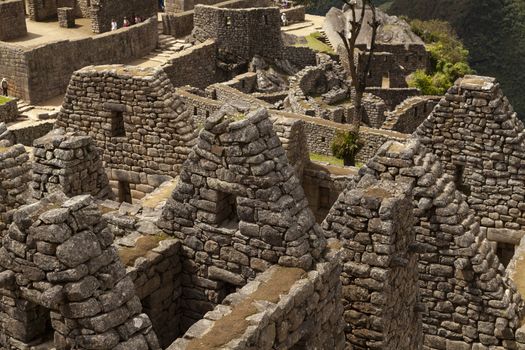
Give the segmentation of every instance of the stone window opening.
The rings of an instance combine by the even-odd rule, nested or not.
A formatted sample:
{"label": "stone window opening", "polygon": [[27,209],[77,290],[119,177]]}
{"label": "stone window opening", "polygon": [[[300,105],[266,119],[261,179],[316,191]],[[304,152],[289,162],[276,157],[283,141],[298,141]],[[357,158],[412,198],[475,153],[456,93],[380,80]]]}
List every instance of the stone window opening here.
{"label": "stone window opening", "polygon": [[497,247],[496,254],[501,264],[506,268],[515,254],[515,245],[511,244],[512,243],[497,242]]}
{"label": "stone window opening", "polygon": [[465,166],[462,164],[456,164],[456,166],[454,176],[454,182],[456,186],[456,189],[468,196],[469,196],[471,192],[470,187],[469,185],[464,183],[464,181],[465,175],[464,177]]}
{"label": "stone window opening", "polygon": [[215,223],[224,228],[235,230],[238,230],[239,220],[237,212],[237,198],[235,195],[227,193],[219,192],[217,197],[216,208],[216,218]]}
{"label": "stone window opening", "polygon": [[125,127],[124,122],[123,112],[115,111],[113,111],[111,117],[111,137],[125,137],[126,135]]}
{"label": "stone window opening", "polygon": [[198,114],[198,110],[197,107],[194,107],[193,111],[193,115],[197,115]]}
{"label": "stone window opening", "polygon": [[87,7],[91,7],[91,0],[86,0],[86,5]]}
{"label": "stone window opening", "polygon": [[264,24],[267,25],[269,24],[268,20],[268,16],[266,15],[264,15]]}
{"label": "stone window opening", "polygon": [[118,198],[119,202],[123,202],[132,203],[132,199],[130,186],[129,182],[125,181],[118,181]]}
{"label": "stone window opening", "polygon": [[382,81],[382,88],[386,88],[386,89],[390,88],[390,72],[386,72],[383,74]]}
{"label": "stone window opening", "polygon": [[324,136],[322,137],[321,138],[321,142],[324,142],[322,143],[326,142],[326,138]]}
{"label": "stone window opening", "polygon": [[210,114],[209,110],[208,112],[207,110],[205,113],[206,118],[209,118]]}
{"label": "stone window opening", "polygon": [[225,19],[225,24],[228,28],[229,27],[233,24],[232,23],[231,17],[227,16]]}
{"label": "stone window opening", "polygon": [[244,78],[242,81],[241,79],[241,89],[245,89],[245,84],[246,86]]}

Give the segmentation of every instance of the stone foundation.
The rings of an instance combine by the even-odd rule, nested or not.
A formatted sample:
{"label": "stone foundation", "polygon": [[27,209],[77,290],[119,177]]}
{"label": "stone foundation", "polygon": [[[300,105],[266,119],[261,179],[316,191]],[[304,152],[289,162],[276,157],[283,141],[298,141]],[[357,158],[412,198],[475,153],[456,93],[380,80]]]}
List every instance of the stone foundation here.
{"label": "stone foundation", "polygon": [[14,100],[10,99],[10,100],[0,105],[0,123],[3,122],[7,123],[15,120],[18,116],[18,109],[16,100]]}

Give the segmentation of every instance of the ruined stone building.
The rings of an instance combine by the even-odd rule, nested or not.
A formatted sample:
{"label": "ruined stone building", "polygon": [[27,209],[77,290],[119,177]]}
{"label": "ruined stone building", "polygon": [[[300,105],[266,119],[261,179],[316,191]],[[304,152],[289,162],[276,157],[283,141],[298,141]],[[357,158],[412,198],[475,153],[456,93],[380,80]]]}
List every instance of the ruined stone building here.
{"label": "ruined stone building", "polygon": [[[155,17],[125,29],[84,39],[53,43],[29,48],[1,41],[0,52],[16,93],[42,98],[66,91],[51,133],[30,133],[7,117],[0,127],[0,350],[72,349],[163,350],[262,349],[355,349],[466,350],[525,349],[523,265],[524,257],[523,128],[496,79],[476,76],[460,78],[445,96],[422,96],[406,87],[406,75],[428,64],[423,45],[407,29],[404,22],[384,15],[381,49],[375,57],[372,84],[365,95],[366,123],[359,131],[364,144],[356,156],[362,167],[344,167],[315,160],[317,155],[332,156],[331,144],[338,132],[351,130],[351,90],[344,73],[344,60],[291,44],[290,36],[282,34],[279,9],[265,1],[234,0],[223,2],[167,1],[162,26],[164,33],[184,38],[183,48],[153,66],[98,60],[96,51],[80,64],[64,68],[80,50],[132,43],[126,55],[155,47],[158,35]],[[111,18],[122,2],[69,3],[75,13],[103,11]],[[34,14],[54,16],[54,4],[34,3]],[[292,18],[304,18],[304,7],[286,9]],[[20,7],[21,2],[0,1],[0,7]],[[13,15],[12,20],[22,32],[22,22]]]}

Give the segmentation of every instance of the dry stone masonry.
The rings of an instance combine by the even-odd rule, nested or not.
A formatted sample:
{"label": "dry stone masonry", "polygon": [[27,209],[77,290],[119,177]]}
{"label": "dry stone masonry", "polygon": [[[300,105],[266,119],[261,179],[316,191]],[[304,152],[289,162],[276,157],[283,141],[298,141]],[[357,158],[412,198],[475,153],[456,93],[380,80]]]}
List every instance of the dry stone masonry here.
{"label": "dry stone masonry", "polygon": [[0,41],[5,41],[14,39],[25,36],[27,33],[27,28],[25,18],[24,0],[0,0]]}
{"label": "dry stone masonry", "polygon": [[453,177],[460,191],[466,195],[468,204],[474,209],[484,231],[490,239],[517,245],[520,240],[525,222],[525,195],[524,191],[525,177],[522,167],[525,158],[524,131],[523,123],[519,120],[501,89],[500,84],[493,78],[474,76],[468,76],[458,80],[436,107],[430,116],[417,130],[416,134],[421,140],[441,161],[445,171]]}
{"label": "dry stone masonry", "polygon": [[13,99],[7,99],[9,100],[2,104],[0,104],[0,122],[3,122],[7,123],[15,120],[18,116],[18,112],[17,101]]}
{"label": "dry stone masonry", "polygon": [[346,251],[341,278],[345,311],[344,317],[347,324],[346,337],[354,349],[420,349],[422,345],[421,318],[418,308],[419,296],[417,256],[412,247],[415,242],[414,221],[409,185],[399,181],[382,180],[376,183],[362,180],[357,188],[345,191],[334,205],[326,219],[324,225],[328,238],[338,238]]}
{"label": "dry stone masonry", "polygon": [[34,158],[32,187],[36,198],[40,199],[55,191],[60,191],[71,197],[82,194],[90,194],[99,199],[112,198],[113,196],[102,162],[100,151],[94,144],[90,137],[77,135],[73,133],[65,133],[63,129],[57,129],[34,141],[34,147],[33,152]]}
{"label": "dry stone masonry", "polygon": [[125,194],[129,193],[128,201],[132,198],[139,199],[166,180],[177,175],[195,140],[196,130],[192,124],[191,112],[187,108],[180,97],[172,94],[174,88],[166,74],[160,69],[141,69],[123,66],[111,66],[107,67],[88,67],[76,72],[71,81],[56,126],[91,136],[103,151],[103,158],[108,176],[121,199],[126,198]]}
{"label": "dry stone masonry", "polygon": [[245,115],[231,108],[224,108],[209,118],[199,136],[198,141],[180,175],[179,182],[165,208],[160,224],[167,233],[183,240],[184,267],[183,294],[186,299],[183,308],[185,318],[192,323],[219,303],[235,287],[242,286],[260,272],[275,264],[308,270],[320,259],[327,243],[311,212],[299,181],[288,161],[279,139],[273,130],[268,114],[264,109]]}
{"label": "dry stone masonry", "polygon": [[[142,306],[134,290],[132,282],[112,245],[113,236],[105,224],[97,207],[88,194],[68,199],[57,193],[31,205],[26,206],[18,210],[0,249],[0,265],[2,269],[2,291],[5,315],[1,322],[3,347],[25,349],[14,344],[29,343],[43,326],[42,317],[49,315],[54,334],[54,348],[59,349],[160,349],[157,339],[147,315],[141,313]],[[38,312],[39,318],[32,317],[36,311],[27,305],[36,305],[47,309],[46,313]]]}
{"label": "dry stone masonry", "polygon": [[[481,230],[479,224],[460,191],[456,189],[453,177],[446,173],[437,156],[425,149],[418,140],[413,139],[404,144],[387,142],[360,172],[361,178],[356,188],[372,190],[376,181],[395,181],[396,185],[407,184],[412,189],[404,192],[412,193],[412,205],[415,219],[413,228],[416,234],[415,244],[409,250],[420,252],[418,262],[420,305],[416,304],[415,310],[421,312],[424,349],[484,349],[490,346],[499,346],[506,349],[522,347],[523,335],[520,329],[523,309],[523,302],[513,283],[505,273],[505,269],[498,259],[495,246],[488,241],[485,232]],[[323,227],[340,239],[347,234],[341,227],[340,215],[335,204]],[[358,218],[365,213],[364,207],[354,212],[352,220],[345,220],[355,225],[362,223]],[[403,256],[391,256],[390,261],[406,267],[410,260]],[[363,268],[376,266],[381,260],[372,258]],[[351,318],[346,321],[357,328],[360,320]],[[341,195],[339,200],[352,197],[349,190]],[[396,291],[401,295],[408,292],[408,285]],[[350,246],[365,255],[354,240]],[[350,339],[353,343],[362,347],[363,343]],[[356,294],[348,294],[350,301]],[[369,223],[368,234],[372,233]],[[366,206],[368,202],[362,202],[362,206]],[[368,341],[373,340],[368,333]],[[396,332],[391,339],[395,341]]]}

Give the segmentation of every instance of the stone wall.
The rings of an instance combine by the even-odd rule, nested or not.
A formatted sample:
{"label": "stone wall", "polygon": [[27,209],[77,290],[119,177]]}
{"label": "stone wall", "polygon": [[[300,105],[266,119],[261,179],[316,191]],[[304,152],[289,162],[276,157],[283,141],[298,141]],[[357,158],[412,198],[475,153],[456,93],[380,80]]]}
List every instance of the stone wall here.
{"label": "stone wall", "polygon": [[183,325],[189,326],[221,302],[224,297],[237,287],[241,287],[260,272],[275,264],[287,267],[298,267],[308,270],[320,259],[326,244],[310,210],[299,180],[288,160],[278,137],[274,132],[267,112],[262,109],[246,115],[230,107],[225,107],[208,119],[200,133],[197,143],[180,173],[179,181],[165,207],[159,224],[165,232],[183,241],[183,299]]}
{"label": "stone wall", "polygon": [[[121,29],[117,32],[112,32],[107,34],[79,40],[63,41],[52,43],[29,50],[26,54],[28,63],[30,92],[29,99],[32,103],[45,100],[49,98],[63,93],[69,82],[71,75],[74,71],[89,65],[124,62],[131,59],[143,57],[156,47],[157,39],[157,20],[153,18],[137,25]],[[89,52],[93,55],[78,55],[78,52]],[[62,54],[57,56],[55,52],[59,52]],[[26,95],[21,97],[26,99]]]}
{"label": "stone wall", "polygon": [[180,88],[176,90],[177,95],[181,98],[190,111],[195,124],[198,129],[202,129],[206,121],[211,115],[219,110],[224,103],[214,100],[212,100],[206,97],[197,95],[183,89],[184,88]]}
{"label": "stone wall", "polygon": [[[380,52],[376,50],[372,57],[370,73],[367,78],[367,86],[370,87],[393,88],[406,88],[408,87],[406,79],[407,75],[408,75],[397,62],[393,54],[388,52]],[[368,55],[359,55],[360,60],[358,66],[359,74],[363,75],[364,68],[368,59]]]}
{"label": "stone wall", "polygon": [[[167,35],[171,35],[177,38],[181,38],[191,34],[194,26],[194,17],[195,11],[193,9],[182,12],[172,12],[167,10],[166,13],[162,13],[163,33]],[[271,1],[263,0],[229,0],[227,1],[222,1],[211,3],[207,3],[202,2],[202,4],[209,5],[214,5],[215,7],[228,8],[264,7],[270,6],[272,5]]]}
{"label": "stone wall", "polygon": [[15,123],[9,127],[15,141],[13,142],[22,144],[25,146],[32,147],[34,140],[43,136],[53,129],[54,124],[54,120],[46,120],[42,121],[33,121],[29,124],[19,123]]}
{"label": "stone wall", "polygon": [[409,184],[384,180],[377,183],[365,182],[362,187],[345,190],[332,208],[323,224],[327,237],[337,239],[343,247],[343,270],[341,276],[345,311],[344,316],[346,324],[345,335],[351,349],[421,349],[423,340],[421,317],[419,310],[418,260],[416,252],[411,247],[415,242],[415,233],[413,229],[414,217],[412,210],[412,199]]}
{"label": "stone wall", "polygon": [[[179,258],[181,245],[180,241],[162,236],[149,234],[150,235],[139,235],[132,244],[127,242],[125,246],[119,244],[118,253],[126,267],[127,275],[132,279],[136,293],[142,304],[144,313],[149,316],[154,330],[158,337],[159,342],[162,348],[166,347],[180,335],[180,303],[182,294],[180,273],[182,269],[181,262]],[[142,251],[142,247],[150,244],[156,246],[150,250]],[[155,241],[159,242],[155,245]]]}
{"label": "stone wall", "polygon": [[[362,103],[364,110],[364,115],[362,121],[363,123],[371,128],[380,128],[383,124],[386,118],[387,106],[381,98],[366,92],[363,96]],[[355,114],[355,108],[352,108],[351,116],[348,116],[348,122],[352,121],[351,117]]]}
{"label": "stone wall", "polygon": [[353,176],[352,174],[333,174],[326,168],[316,163],[308,162],[304,170],[303,180],[302,184],[309,203],[309,206],[314,214],[318,223],[322,223],[331,208],[339,196],[347,187],[352,180]]}
{"label": "stone wall", "polygon": [[382,44],[376,44],[376,52],[382,52],[391,53],[399,66],[403,67],[404,77],[406,77],[417,70],[425,70],[428,68],[430,59],[429,54],[426,50],[424,44]]}
{"label": "stone wall", "polygon": [[[9,142],[10,136],[6,135],[6,139],[0,143],[0,235],[2,235],[12,220],[13,212],[19,207],[26,204],[30,196],[29,187],[29,183],[31,180],[31,165],[29,161],[29,156],[22,145],[8,146]],[[0,131],[3,136],[6,132],[5,124],[0,123]]]}
{"label": "stone wall", "polygon": [[304,6],[300,5],[299,6],[295,6],[281,10],[281,13],[286,15],[287,20],[289,23],[293,23],[304,22],[305,20],[306,10]]}
{"label": "stone wall", "polygon": [[[31,48],[27,48],[15,45],[0,43],[0,76],[6,76],[10,85],[10,95],[21,98],[31,103],[37,103],[64,93],[69,82],[71,75],[74,71],[89,65],[124,62],[131,59],[143,57],[156,47],[158,34],[156,19],[153,18],[139,24],[113,32],[83,39],[59,41]],[[90,53],[85,55],[78,55],[79,52]]]}
{"label": "stone wall", "polygon": [[244,350],[249,349],[326,349],[341,350],[345,348],[342,318],[341,287],[339,279],[340,267],[336,256],[332,262],[320,263],[316,265],[314,270],[307,273],[302,270],[273,266],[237,292],[227,297],[223,303],[208,313],[166,350],[194,349],[197,344],[206,349]]}
{"label": "stone wall", "polygon": [[281,24],[279,9],[275,7],[263,8],[235,9],[199,5],[195,7],[193,35],[197,40],[202,41],[209,39],[215,40],[219,51],[225,55],[230,56],[241,61],[249,61],[256,55],[271,59],[282,57],[283,45],[281,35]]}
{"label": "stone wall", "polygon": [[114,239],[106,226],[96,205],[88,195],[68,199],[58,193],[32,205],[23,207],[15,213],[14,219],[0,249],[2,276],[1,290],[4,316],[0,322],[2,346],[12,349],[27,349],[30,342],[47,330],[47,323],[50,319],[54,335],[54,347],[58,349],[77,347],[84,349],[98,349],[102,348],[160,350],[156,335],[152,329],[149,317],[141,312],[142,306],[134,290],[132,282],[112,245]]}
{"label": "stone wall", "polygon": [[454,178],[458,187],[467,197],[467,201],[478,217],[489,238],[497,241],[518,244],[525,225],[525,194],[523,190],[525,176],[521,168],[525,158],[524,133],[523,123],[518,119],[509,102],[504,95],[498,82],[492,78],[473,76],[467,76],[455,83],[416,132],[423,144],[427,145],[443,164],[444,170]]}
{"label": "stone wall", "polygon": [[139,199],[166,180],[178,176],[182,164],[189,154],[197,133],[191,114],[180,97],[174,94],[175,89],[163,69],[113,65],[115,66],[87,67],[78,71],[72,76],[56,126],[64,128],[68,131],[75,131],[92,136],[98,147],[103,150],[103,158],[108,176],[114,186],[119,188],[119,200],[132,200],[125,193],[130,193],[132,198]]}
{"label": "stone wall", "polygon": [[440,96],[416,96],[407,99],[400,104],[391,112],[387,112],[387,117],[381,128],[387,130],[391,130],[401,132],[401,133],[412,134],[430,114],[441,98]]}
{"label": "stone wall", "polygon": [[206,90],[207,95],[214,100],[224,103],[230,103],[238,107],[242,107],[248,109],[253,109],[259,107],[263,107],[269,109],[273,108],[274,106],[264,101],[258,99],[252,95],[243,93],[236,89],[225,84],[219,83],[218,84],[214,84],[207,87]]}
{"label": "stone wall", "polygon": [[0,76],[5,77],[8,81],[8,92],[10,96],[23,98],[27,100],[29,96],[29,73],[27,59],[24,48],[20,46],[3,42],[0,42]]}
{"label": "stone wall", "polygon": [[[351,124],[342,124],[330,121],[298,114],[274,111],[273,114],[295,119],[299,119],[305,121],[305,132],[307,139],[308,151],[325,155],[332,156],[331,145],[337,131],[347,131],[351,130]],[[374,156],[377,151],[386,141],[391,140],[404,141],[408,135],[390,131],[367,128],[368,127],[360,127],[360,136],[363,141],[364,146],[358,152],[356,160],[364,163]]]}
{"label": "stone wall", "polygon": [[169,58],[162,68],[169,78],[174,87],[188,85],[202,89],[218,81],[216,63],[217,47],[215,41],[209,40],[174,55]]}
{"label": "stone wall", "polygon": [[311,49],[307,47],[284,46],[283,51],[283,59],[287,60],[295,66],[302,69],[308,66],[316,66],[317,62],[316,52]]}
{"label": "stone wall", "polygon": [[18,116],[18,111],[17,102],[18,101],[11,99],[6,102],[2,104],[0,104],[0,122],[10,122],[15,120]]}
{"label": "stone wall", "polygon": [[[358,191],[371,191],[375,197],[379,194],[373,189],[382,182],[391,181],[394,188],[408,188],[402,192],[413,197],[412,203],[414,218],[413,232],[417,235],[415,244],[408,246],[408,252],[420,252],[418,264],[420,305],[416,309],[421,315],[425,349],[484,349],[488,347],[510,349],[522,347],[523,335],[519,329],[523,315],[523,301],[498,258],[495,245],[489,242],[464,197],[456,188],[453,177],[447,174],[438,157],[428,150],[415,138],[403,144],[388,141],[360,171],[361,177],[356,187]],[[327,231],[337,233],[338,237],[345,237],[346,231],[341,231],[340,211],[345,211],[353,218],[345,222],[373,236],[377,232],[388,232],[393,225],[368,225],[367,230],[358,218],[366,213],[365,208],[374,204],[372,200],[359,201],[364,208],[349,210],[344,201],[352,202],[356,197],[356,193],[350,188],[339,197],[340,205],[335,205],[322,227]],[[389,267],[408,266],[410,260],[403,256],[399,259],[396,254],[391,260],[371,259],[367,264],[371,269],[378,264],[389,263]],[[405,288],[399,288],[396,293],[403,293],[412,285],[407,283]],[[405,245],[410,236],[405,235],[403,240],[395,240]],[[379,214],[390,215],[396,212],[385,210]],[[401,219],[395,225],[402,225],[405,220]],[[361,320],[355,319],[353,324],[359,324]],[[354,239],[353,247],[358,247]]]}
{"label": "stone wall", "polygon": [[27,33],[27,28],[25,18],[24,0],[4,0],[0,2],[0,41],[5,41],[25,36]]}
{"label": "stone wall", "polygon": [[165,10],[167,13],[171,13],[188,11],[193,9],[195,5],[201,4],[206,5],[214,5],[221,2],[225,2],[222,0],[167,0],[165,3]]}
{"label": "stone wall", "polygon": [[387,88],[371,87],[367,87],[366,92],[372,94],[381,98],[386,103],[388,110],[392,111],[401,103],[410,97],[419,95],[421,94],[419,90],[415,88]]}
{"label": "stone wall", "polygon": [[89,194],[98,199],[113,198],[113,193],[109,185],[108,179],[103,166],[101,156],[101,150],[97,149],[92,139],[88,136],[80,136],[73,133],[66,133],[60,128],[34,141],[33,148],[34,163],[32,176],[33,180],[31,184],[35,198],[40,199],[55,191],[60,191],[70,197],[82,194]]}
{"label": "stone wall", "polygon": [[131,19],[133,15],[139,16],[144,20],[154,17],[156,22],[158,7],[158,1],[154,0],[126,0],[125,2],[118,0],[92,0],[91,8],[92,30],[95,33],[102,33],[110,31],[112,18],[116,20],[120,29],[122,27],[124,17]]}

